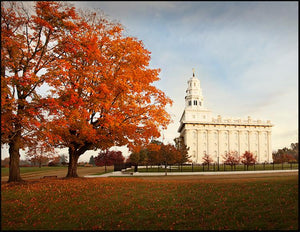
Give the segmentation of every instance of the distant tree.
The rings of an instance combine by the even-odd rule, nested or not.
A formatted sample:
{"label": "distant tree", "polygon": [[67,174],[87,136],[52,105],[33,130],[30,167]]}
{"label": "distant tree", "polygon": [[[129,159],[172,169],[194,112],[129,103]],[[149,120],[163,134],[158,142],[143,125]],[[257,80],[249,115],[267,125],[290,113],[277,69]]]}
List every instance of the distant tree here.
{"label": "distant tree", "polygon": [[94,158],[96,167],[97,166],[105,166],[105,172],[107,172],[107,166],[113,165],[116,164],[120,164],[124,163],[125,157],[123,156],[121,151],[111,151],[105,150],[107,151],[103,151],[99,152],[98,156],[97,156]]}
{"label": "distant tree", "polygon": [[68,159],[67,155],[64,154],[60,156],[60,162],[62,165],[66,165],[68,161]]}
{"label": "distant tree", "polygon": [[9,157],[7,157],[2,160],[1,161],[1,167],[8,167],[9,165]]}
{"label": "distant tree", "polygon": [[292,153],[293,153],[296,160],[298,161],[299,159],[298,158],[299,154],[299,150],[298,143],[291,143],[291,147]]}
{"label": "distant tree", "polygon": [[160,157],[160,159],[163,164],[164,162],[165,168],[165,175],[167,175],[167,165],[170,164],[175,164],[179,157],[180,153],[176,148],[174,145],[170,144],[161,144],[160,153],[159,151]]}
{"label": "distant tree", "polygon": [[242,155],[241,160],[242,158],[241,162],[245,165],[247,166],[247,170],[248,170],[248,166],[250,165],[254,165],[256,162],[256,158],[258,157],[254,157],[254,156],[251,152],[247,151],[244,151],[246,152]]}
{"label": "distant tree", "polygon": [[285,147],[276,151],[272,153],[273,161],[275,163],[293,162],[297,162],[299,160],[298,155],[298,143],[292,143],[290,148]]}
{"label": "distant tree", "polygon": [[52,160],[50,161],[53,165],[54,166],[58,166],[60,162],[60,156],[54,156],[50,159]]}
{"label": "distant tree", "polygon": [[121,151],[111,151],[109,152],[112,162],[113,165],[118,164],[123,164],[125,160],[125,157],[123,156]]}
{"label": "distant tree", "polygon": [[19,162],[20,167],[30,167],[31,165],[31,163],[29,159],[25,159],[25,160],[20,159],[20,164]]}
{"label": "distant tree", "polygon": [[188,156],[188,151],[189,149],[184,142],[183,138],[179,137],[174,139],[176,149],[179,151],[178,161],[177,159],[178,164],[182,164],[188,162],[190,158],[189,154]]}
{"label": "distant tree", "polygon": [[50,159],[51,160],[55,158],[55,153],[54,149],[47,144],[39,143],[37,143],[33,144],[32,142],[31,147],[29,147],[26,153],[27,158],[32,162],[32,163],[40,165],[39,166],[40,169],[43,163],[48,163]]}
{"label": "distant tree", "polygon": [[154,165],[158,164],[157,165],[161,164],[160,153],[161,145],[162,143],[160,141],[154,140],[149,143],[147,147],[147,160],[149,164]]}
{"label": "distant tree", "polygon": [[143,164],[145,164],[146,163],[148,159],[147,156],[147,152],[148,152],[146,148],[144,148],[137,151],[137,150],[133,152],[130,154],[128,162],[134,165],[135,167],[134,171],[137,172],[138,170],[138,165]]}
{"label": "distant tree", "polygon": [[89,164],[90,164],[94,166],[95,166],[95,161],[93,155],[90,157]]}
{"label": "distant tree", "polygon": [[98,157],[97,155],[94,159],[96,167],[97,166],[105,166],[105,173],[106,171],[107,173],[107,169],[106,167],[112,165],[112,161],[109,156],[109,151],[107,150],[105,151],[103,151],[99,152]]}
{"label": "distant tree", "polygon": [[208,165],[208,169],[209,169],[209,165],[214,162],[213,161],[213,160],[209,154],[205,153],[205,154],[202,159],[203,160],[203,164],[206,165]]}
{"label": "distant tree", "polygon": [[224,164],[230,165],[231,166],[231,170],[234,168],[232,167],[240,163],[240,158],[237,151],[231,151],[224,154],[226,155],[223,156],[224,162]]}

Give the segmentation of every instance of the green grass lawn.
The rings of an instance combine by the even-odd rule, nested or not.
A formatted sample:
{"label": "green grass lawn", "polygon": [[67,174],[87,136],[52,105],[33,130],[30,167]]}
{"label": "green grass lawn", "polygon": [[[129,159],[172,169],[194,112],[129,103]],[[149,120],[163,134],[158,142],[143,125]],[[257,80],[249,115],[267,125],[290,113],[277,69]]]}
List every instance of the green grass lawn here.
{"label": "green grass lawn", "polygon": [[252,179],[216,181],[212,180],[148,180],[136,178],[99,178],[87,179],[83,178],[71,179],[29,181],[24,184],[2,184],[1,225],[3,230],[122,230],[182,230],[186,229],[191,230],[279,230],[298,229],[298,176],[286,176],[284,177],[275,177],[261,178],[257,180]]}
{"label": "green grass lawn", "polygon": [[[20,167],[20,172],[21,174],[26,173],[32,172],[47,171],[53,171],[58,170],[67,169],[67,166],[52,167],[48,167],[49,166],[45,167],[40,167],[42,168],[36,167]],[[2,176],[6,176],[9,175],[9,168],[3,168],[2,166],[1,170],[1,174]]]}
{"label": "green grass lawn", "polygon": [[[35,172],[48,171],[52,171],[65,169],[69,168],[65,166],[66,167],[61,166],[59,167],[40,167],[42,168],[36,167],[20,167],[20,170],[21,174],[31,172]],[[9,170],[9,168],[1,168],[1,175],[4,176],[8,176]]]}

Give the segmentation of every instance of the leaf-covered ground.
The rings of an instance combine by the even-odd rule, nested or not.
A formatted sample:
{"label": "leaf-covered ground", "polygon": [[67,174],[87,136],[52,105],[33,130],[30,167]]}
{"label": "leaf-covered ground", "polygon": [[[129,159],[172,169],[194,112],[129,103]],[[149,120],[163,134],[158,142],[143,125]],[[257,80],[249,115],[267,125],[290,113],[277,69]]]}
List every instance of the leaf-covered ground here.
{"label": "leaf-covered ground", "polygon": [[162,179],[116,178],[68,179],[28,181],[24,184],[12,184],[2,183],[1,225],[3,230],[30,230],[34,229],[55,230],[170,230],[186,229],[193,230],[222,230],[226,229],[239,230],[273,230],[298,229],[298,175],[293,176],[273,177],[254,179],[238,179],[220,182],[212,180],[205,181],[201,179],[183,180]]}

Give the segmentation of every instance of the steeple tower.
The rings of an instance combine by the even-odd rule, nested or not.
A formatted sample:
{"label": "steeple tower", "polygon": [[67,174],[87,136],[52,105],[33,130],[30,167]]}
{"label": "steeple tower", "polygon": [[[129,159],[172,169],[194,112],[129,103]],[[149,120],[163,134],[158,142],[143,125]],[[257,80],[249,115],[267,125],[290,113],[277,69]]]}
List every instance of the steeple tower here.
{"label": "steeple tower", "polygon": [[187,122],[206,122],[210,120],[211,120],[211,111],[206,108],[205,108],[203,95],[202,94],[202,90],[200,84],[200,80],[196,77],[194,69],[193,68],[193,73],[192,77],[188,80],[188,86],[186,91],[185,102],[185,109],[181,118],[180,121],[182,125]]}
{"label": "steeple tower", "polygon": [[188,108],[192,108],[199,109],[203,108],[203,101],[202,90],[201,88],[199,78],[198,80],[195,76],[194,68],[193,70],[193,75],[188,81],[188,87],[186,91],[185,103],[185,107]]}

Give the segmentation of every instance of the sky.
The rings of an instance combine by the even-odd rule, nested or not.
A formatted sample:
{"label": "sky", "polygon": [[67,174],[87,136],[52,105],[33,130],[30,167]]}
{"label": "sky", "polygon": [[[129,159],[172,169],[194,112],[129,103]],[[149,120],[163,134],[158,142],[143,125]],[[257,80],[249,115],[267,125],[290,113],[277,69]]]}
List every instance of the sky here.
{"label": "sky", "polygon": [[[183,112],[185,104],[184,98],[188,79],[192,77],[194,67],[196,76],[200,81],[206,107],[212,111],[214,117],[220,115],[225,118],[229,117],[247,119],[248,115],[253,119],[270,120],[273,125],[272,132],[272,150],[289,147],[291,143],[298,142],[298,2],[275,2],[263,1],[259,2],[175,1],[78,1],[70,2],[77,8],[102,11],[109,19],[122,24],[125,28],[125,34],[141,40],[146,48],[151,52],[150,68],[160,68],[160,80],[154,84],[173,100],[173,106],[167,108],[172,117],[173,121],[160,139],[167,143],[172,143],[174,138],[179,136],[178,130],[180,118]],[[88,161],[91,155],[98,155],[96,151],[88,151],[80,157],[79,161]],[[129,155],[126,148],[118,148],[125,156]],[[67,149],[61,152],[67,155]],[[5,156],[7,149],[2,149]]]}

